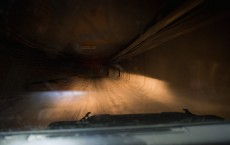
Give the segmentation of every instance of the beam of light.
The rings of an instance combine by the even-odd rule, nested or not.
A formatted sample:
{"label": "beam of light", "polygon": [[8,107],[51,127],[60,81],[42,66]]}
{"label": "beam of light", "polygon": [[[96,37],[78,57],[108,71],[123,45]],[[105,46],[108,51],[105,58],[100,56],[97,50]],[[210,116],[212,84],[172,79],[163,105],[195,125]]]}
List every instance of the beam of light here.
{"label": "beam of light", "polygon": [[[19,102],[18,101],[18,106],[14,106],[13,113],[21,114],[24,123],[33,126],[37,125],[46,127],[50,122],[61,121],[79,120],[88,112],[92,112],[92,114],[132,114],[143,113],[176,112],[180,111],[184,108],[189,108],[194,113],[219,115],[221,109],[223,110],[226,106],[219,106],[222,104],[216,104],[212,102],[203,102],[198,99],[194,99],[192,95],[187,95],[176,94],[174,90],[170,87],[168,83],[164,81],[148,77],[135,74],[122,73],[120,78],[86,78],[73,77],[71,82],[68,84],[63,84],[66,86],[60,86],[64,91],[36,92],[29,95]],[[9,110],[6,114],[10,114]],[[217,113],[213,112],[217,110]]]}
{"label": "beam of light", "polygon": [[[26,119],[22,119],[26,122],[31,125],[36,124],[47,126],[50,122],[67,120],[76,120],[80,119],[88,112],[92,112],[92,114],[122,114],[145,113],[150,113],[175,110],[176,106],[175,100],[168,87],[167,82],[160,80],[134,74],[122,73],[121,78],[103,78],[99,79],[91,78],[84,78],[74,77],[70,83],[64,86],[60,86],[64,91],[35,92],[27,95],[27,99],[22,100],[16,108],[24,111],[19,113],[24,115]],[[182,110],[179,106],[177,110]]]}
{"label": "beam of light", "polygon": [[39,119],[40,118],[48,119],[49,116],[52,116],[52,121],[63,120],[75,120],[79,119],[84,116],[87,112],[91,112],[94,114],[118,114],[149,113],[175,110],[176,107],[179,111],[181,108],[177,106],[171,93],[166,82],[156,79],[134,74],[128,74],[124,73],[119,79],[109,78],[93,79],[73,78],[72,84],[71,82],[66,89],[74,91],[81,90],[88,93],[83,94],[80,98],[63,99],[59,99],[53,100],[49,106],[40,111]]}

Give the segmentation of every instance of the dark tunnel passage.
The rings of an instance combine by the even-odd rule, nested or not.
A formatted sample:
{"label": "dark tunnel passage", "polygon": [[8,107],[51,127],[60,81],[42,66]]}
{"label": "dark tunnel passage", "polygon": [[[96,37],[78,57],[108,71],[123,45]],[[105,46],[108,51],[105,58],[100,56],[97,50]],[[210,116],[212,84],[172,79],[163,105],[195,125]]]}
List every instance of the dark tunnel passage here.
{"label": "dark tunnel passage", "polygon": [[39,0],[35,1],[21,0],[3,1],[0,10],[0,61],[0,130],[14,129],[21,130],[28,130],[32,128],[41,129],[46,128],[49,123],[56,121],[65,121],[80,120],[88,111],[94,114],[135,114],[169,112],[180,112],[184,108],[189,109],[192,113],[200,115],[208,114],[222,117],[228,120],[230,119],[230,49],[230,28],[229,5],[226,0],[221,2],[212,0],[208,1],[158,0],[152,1],[148,0],[120,1],[81,1],[77,0],[69,1],[59,0],[55,2]]}

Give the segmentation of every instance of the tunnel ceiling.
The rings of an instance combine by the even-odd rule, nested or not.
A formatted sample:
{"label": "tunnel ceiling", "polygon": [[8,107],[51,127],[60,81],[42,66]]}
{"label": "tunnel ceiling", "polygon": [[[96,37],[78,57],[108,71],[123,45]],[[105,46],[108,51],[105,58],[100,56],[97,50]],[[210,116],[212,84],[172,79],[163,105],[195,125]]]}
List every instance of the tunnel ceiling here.
{"label": "tunnel ceiling", "polygon": [[103,61],[115,55],[120,51],[125,48],[151,26],[180,5],[184,1],[158,0],[130,0],[126,1],[120,0],[67,0],[19,0],[5,0],[1,2],[1,26],[2,24],[1,34],[6,35],[15,41],[19,42],[31,49],[35,48],[52,54],[55,56],[60,54],[73,58],[88,59],[98,59]]}

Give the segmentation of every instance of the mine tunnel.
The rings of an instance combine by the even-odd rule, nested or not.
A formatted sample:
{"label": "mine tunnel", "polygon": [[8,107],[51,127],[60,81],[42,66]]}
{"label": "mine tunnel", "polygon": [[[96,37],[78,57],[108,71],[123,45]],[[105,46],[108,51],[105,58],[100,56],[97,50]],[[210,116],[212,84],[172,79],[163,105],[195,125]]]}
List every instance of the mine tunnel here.
{"label": "mine tunnel", "polygon": [[230,120],[230,16],[229,1],[205,0],[90,0],[0,0],[0,80],[0,129],[7,129],[45,128],[50,122],[67,120],[65,121],[79,120],[88,112],[94,114],[134,114],[168,112],[179,112],[184,108],[189,109],[192,113],[200,115],[207,114],[216,115]]}

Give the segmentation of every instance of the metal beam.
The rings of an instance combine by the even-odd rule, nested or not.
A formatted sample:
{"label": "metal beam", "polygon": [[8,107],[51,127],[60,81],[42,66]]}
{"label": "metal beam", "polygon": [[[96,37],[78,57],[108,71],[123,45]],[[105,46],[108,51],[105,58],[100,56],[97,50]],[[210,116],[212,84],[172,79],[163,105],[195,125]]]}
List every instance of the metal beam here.
{"label": "metal beam", "polygon": [[204,1],[205,0],[190,0],[188,1],[177,9],[172,12],[166,17],[147,30],[147,31],[132,43],[126,48],[120,52],[114,57],[113,57],[111,61],[114,62],[115,62],[119,61],[119,57],[125,54],[130,51],[138,45],[144,41],[158,32],[163,29],[176,20],[191,10],[196,7]]}

